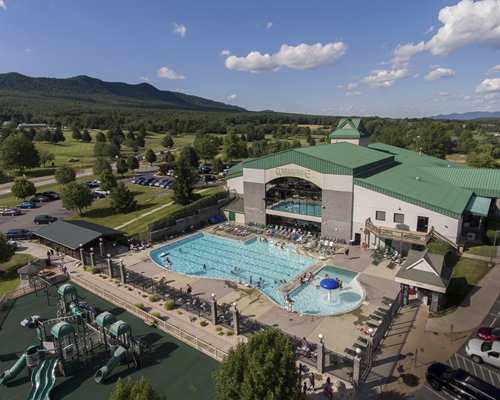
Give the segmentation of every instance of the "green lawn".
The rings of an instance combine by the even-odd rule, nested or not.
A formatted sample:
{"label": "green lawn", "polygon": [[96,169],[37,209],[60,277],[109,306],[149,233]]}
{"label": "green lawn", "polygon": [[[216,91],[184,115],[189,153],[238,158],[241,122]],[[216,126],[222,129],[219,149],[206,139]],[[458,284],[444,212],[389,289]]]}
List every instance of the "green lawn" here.
{"label": "green lawn", "polygon": [[454,311],[458,307],[465,297],[490,270],[488,262],[460,257],[457,262],[456,258],[450,262],[456,262],[448,288],[446,296],[446,303],[444,309],[439,313],[432,314],[435,316],[442,316]]}
{"label": "green lawn", "polygon": [[[471,244],[467,244],[465,251],[471,254],[479,255],[489,257],[496,257],[496,249],[493,245],[495,241],[495,234],[497,230],[500,230],[500,217],[489,217],[487,229],[483,238],[484,244],[479,245]],[[500,245],[500,234],[497,237],[497,245]]]}
{"label": "green lawn", "polygon": [[20,282],[19,277],[17,273],[17,269],[25,265],[30,261],[34,260],[34,257],[28,254],[16,254],[8,261],[0,264],[0,298],[6,293],[13,290],[18,286]]}

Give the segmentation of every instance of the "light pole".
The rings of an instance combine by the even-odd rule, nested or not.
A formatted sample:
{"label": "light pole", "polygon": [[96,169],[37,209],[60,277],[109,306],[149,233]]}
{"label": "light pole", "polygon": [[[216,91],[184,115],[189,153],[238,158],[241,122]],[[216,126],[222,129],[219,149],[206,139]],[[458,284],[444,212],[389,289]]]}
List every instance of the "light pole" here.
{"label": "light pole", "polygon": [[493,266],[493,257],[495,256],[496,259],[496,250],[497,236],[499,232],[500,234],[500,230],[496,230],[495,233],[494,241],[493,246],[492,253],[491,251],[490,265]]}

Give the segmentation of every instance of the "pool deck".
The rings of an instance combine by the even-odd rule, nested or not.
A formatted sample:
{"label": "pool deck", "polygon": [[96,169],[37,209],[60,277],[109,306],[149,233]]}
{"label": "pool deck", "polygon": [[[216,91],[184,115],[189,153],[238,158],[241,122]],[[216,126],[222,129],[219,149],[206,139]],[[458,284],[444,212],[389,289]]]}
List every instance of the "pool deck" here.
{"label": "pool deck", "polygon": [[[337,316],[321,316],[290,313],[275,304],[259,291],[241,286],[229,281],[199,278],[180,274],[163,269],[151,261],[148,254],[151,249],[135,252],[128,252],[119,255],[125,266],[154,279],[165,277],[168,284],[177,288],[184,288],[190,283],[194,294],[210,299],[211,293],[215,293],[218,302],[231,304],[236,301],[241,313],[263,323],[277,327],[297,337],[305,337],[310,343],[319,343],[318,334],[323,334],[326,348],[346,356],[345,349],[352,349],[357,337],[360,336],[360,329],[370,319],[370,315],[383,304],[383,297],[394,297],[399,290],[399,285],[393,281],[394,270],[387,269],[384,262],[376,266],[371,266],[370,251],[364,251],[358,247],[350,246],[350,256],[347,260],[343,254],[335,254],[321,261],[321,265],[332,265],[359,273],[358,279],[364,288],[366,297],[360,306],[354,310]],[[180,314],[174,311],[166,311],[157,303],[149,303],[140,290],[129,291],[107,280],[83,271],[76,260],[68,260],[65,264],[71,276],[75,276],[99,287],[133,304],[140,301],[146,304],[151,311],[159,311],[165,320],[225,351],[247,338],[240,336],[220,336],[213,326],[201,327],[199,321],[191,322],[187,313]],[[32,254],[43,256],[46,252],[46,247],[30,242],[28,251]],[[248,240],[256,235],[242,237],[225,234],[225,237],[241,240]],[[298,253],[318,257],[311,251],[301,248]],[[202,231],[213,235],[213,227]],[[164,247],[168,243],[161,243],[152,248]]]}

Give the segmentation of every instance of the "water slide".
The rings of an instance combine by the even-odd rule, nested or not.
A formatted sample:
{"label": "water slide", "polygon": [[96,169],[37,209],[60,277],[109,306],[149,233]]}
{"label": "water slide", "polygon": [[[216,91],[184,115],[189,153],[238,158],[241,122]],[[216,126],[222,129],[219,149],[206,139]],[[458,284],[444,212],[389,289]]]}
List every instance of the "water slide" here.
{"label": "water slide", "polygon": [[94,376],[94,380],[98,383],[100,383],[107,379],[116,365],[120,362],[125,361],[127,357],[127,351],[123,346],[118,346],[110,360],[107,363],[107,364],[97,371]]}
{"label": "water slide", "polygon": [[26,353],[31,354],[36,353],[38,346],[36,345],[32,345],[26,349],[26,352],[22,354],[13,366],[9,369],[0,374],[0,384],[5,384],[15,378],[26,366]]}
{"label": "water slide", "polygon": [[32,389],[28,395],[27,400],[50,400],[49,395],[55,384],[56,379],[55,374],[55,370],[58,362],[58,358],[53,358],[49,359],[46,359],[39,361],[31,376],[32,385]]}

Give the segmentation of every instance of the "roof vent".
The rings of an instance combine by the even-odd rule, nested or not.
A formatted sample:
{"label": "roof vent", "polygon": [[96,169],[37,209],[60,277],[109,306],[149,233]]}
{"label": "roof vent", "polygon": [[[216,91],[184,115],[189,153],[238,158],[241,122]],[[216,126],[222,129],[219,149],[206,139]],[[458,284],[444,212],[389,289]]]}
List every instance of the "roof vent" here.
{"label": "roof vent", "polygon": [[416,180],[419,181],[420,179],[419,175],[418,177],[417,175]]}

